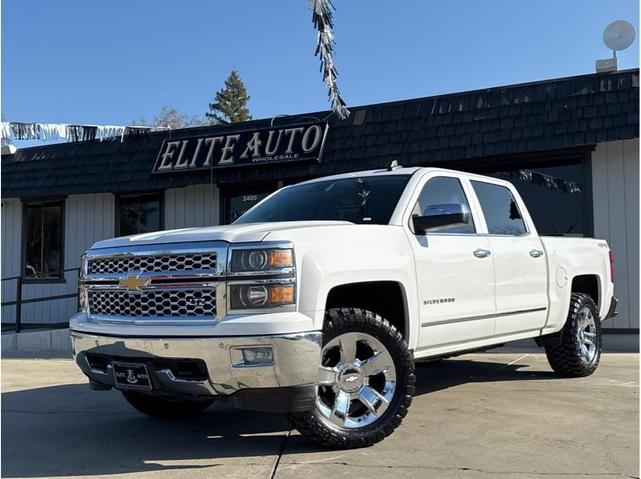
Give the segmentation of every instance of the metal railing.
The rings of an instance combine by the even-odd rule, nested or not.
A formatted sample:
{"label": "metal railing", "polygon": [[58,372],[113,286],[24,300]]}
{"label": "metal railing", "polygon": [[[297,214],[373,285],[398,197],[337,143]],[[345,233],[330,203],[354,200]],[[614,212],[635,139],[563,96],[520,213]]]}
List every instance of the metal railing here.
{"label": "metal railing", "polygon": [[[1,278],[1,282],[16,280],[16,289],[15,300],[0,303],[0,306],[16,306],[15,321],[15,331],[19,332],[23,329],[22,318],[22,305],[26,304],[74,298],[78,298],[78,291],[71,293],[45,296],[34,298],[22,299],[22,291],[24,284],[24,278],[21,276],[12,276],[14,277]],[[54,272],[52,273],[55,275],[61,274],[64,279],[65,272],[66,273],[74,271],[80,272],[80,268],[76,267]],[[30,280],[25,284],[34,284]]]}

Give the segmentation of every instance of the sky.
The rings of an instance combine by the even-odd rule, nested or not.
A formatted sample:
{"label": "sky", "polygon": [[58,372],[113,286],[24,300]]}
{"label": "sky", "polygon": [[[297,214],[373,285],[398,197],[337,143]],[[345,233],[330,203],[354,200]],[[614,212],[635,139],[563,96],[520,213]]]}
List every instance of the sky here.
{"label": "sky", "polygon": [[[251,96],[249,107],[255,119],[328,109],[327,95],[314,54],[316,39],[307,0],[171,0],[117,0],[103,1],[71,0],[3,0],[1,8],[1,110],[7,121],[125,125],[140,117],[153,119],[163,105],[172,105],[191,115],[203,116],[216,91],[221,88],[232,67],[238,70]],[[603,28],[616,19],[631,21],[638,33],[632,46],[618,55],[620,69],[639,67],[638,0],[335,0],[336,63],[339,73],[339,86],[349,106],[405,99],[595,72],[595,60],[612,55],[602,42]]]}

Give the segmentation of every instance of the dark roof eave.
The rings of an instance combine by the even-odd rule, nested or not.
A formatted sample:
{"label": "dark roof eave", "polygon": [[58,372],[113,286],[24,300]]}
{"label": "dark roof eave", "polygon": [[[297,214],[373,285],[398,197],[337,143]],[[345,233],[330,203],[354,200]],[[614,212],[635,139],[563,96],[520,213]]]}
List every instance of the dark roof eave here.
{"label": "dark roof eave", "polygon": [[[584,147],[605,142],[639,137],[638,101],[639,93],[638,68],[605,74],[591,74],[391,102],[353,107],[353,116],[346,121],[329,116],[330,127],[322,164],[260,166],[215,173],[215,182],[254,181],[324,175],[353,170],[384,167],[394,158],[407,165],[430,163],[451,164],[461,161]],[[151,169],[163,140],[168,137],[176,138],[269,126],[284,126],[314,117],[322,120],[331,114],[325,111],[254,120],[240,124],[200,127],[153,133],[142,139],[69,143],[26,148],[2,157],[2,196],[26,197],[43,191],[67,194],[154,190],[208,182],[209,177],[198,174],[171,177],[150,175]],[[358,111],[363,124],[355,125],[353,118]]]}

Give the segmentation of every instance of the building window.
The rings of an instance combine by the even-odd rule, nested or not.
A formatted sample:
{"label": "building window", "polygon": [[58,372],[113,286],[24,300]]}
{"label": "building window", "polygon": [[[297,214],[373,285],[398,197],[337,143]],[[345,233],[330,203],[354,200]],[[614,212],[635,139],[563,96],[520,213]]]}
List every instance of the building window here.
{"label": "building window", "polygon": [[271,182],[263,184],[244,184],[223,187],[223,207],[221,211],[221,220],[222,224],[228,224],[232,223],[249,210],[277,189],[276,184]]}
{"label": "building window", "polygon": [[476,181],[471,181],[472,185],[475,191],[482,209],[488,229],[488,233],[494,235],[510,235],[517,236],[527,233],[526,227],[516,201],[509,189],[503,186]]}
{"label": "building window", "polygon": [[162,230],[162,207],[161,194],[154,193],[152,194],[122,195],[118,197],[116,205],[116,234],[119,236],[125,236],[156,231]]}
{"label": "building window", "polygon": [[24,223],[25,238],[23,276],[26,280],[50,280],[63,278],[63,202],[49,202],[34,204],[24,204]]}

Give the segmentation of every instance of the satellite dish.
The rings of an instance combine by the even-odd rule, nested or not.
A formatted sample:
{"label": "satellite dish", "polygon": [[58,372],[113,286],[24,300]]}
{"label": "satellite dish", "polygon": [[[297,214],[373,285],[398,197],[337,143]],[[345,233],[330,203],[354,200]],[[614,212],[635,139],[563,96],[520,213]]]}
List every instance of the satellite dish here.
{"label": "satellite dish", "polygon": [[615,52],[614,54],[616,57],[616,51],[624,50],[631,45],[635,38],[635,30],[632,24],[623,20],[618,20],[609,24],[603,32],[603,40],[606,46]]}

